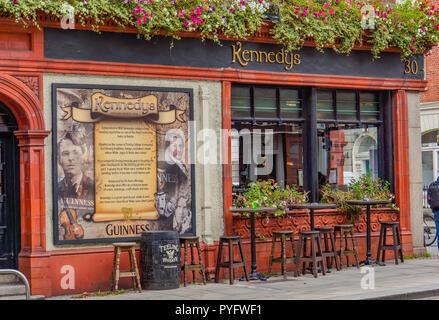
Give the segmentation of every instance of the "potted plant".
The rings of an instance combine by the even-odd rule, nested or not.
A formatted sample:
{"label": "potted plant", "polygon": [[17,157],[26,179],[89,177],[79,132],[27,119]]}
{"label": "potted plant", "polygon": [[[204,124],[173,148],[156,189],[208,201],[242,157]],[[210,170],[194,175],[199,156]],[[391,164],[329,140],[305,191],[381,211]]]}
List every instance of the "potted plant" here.
{"label": "potted plant", "polygon": [[[282,187],[272,179],[268,180],[260,180],[248,183],[248,191],[238,195],[234,201],[233,205],[237,208],[245,208],[254,209],[262,207],[273,207],[277,209],[273,213],[276,217],[284,214],[290,210],[289,208],[292,204],[305,203],[308,201],[308,192],[300,192],[295,185]],[[248,212],[243,214],[248,216]]]}
{"label": "potted plant", "polygon": [[[347,187],[347,191],[343,191],[338,189],[333,189],[329,184],[322,186],[321,191],[322,197],[321,202],[326,203],[335,203],[342,213],[346,215],[346,223],[353,223],[357,221],[362,212],[362,208],[354,205],[350,205],[345,202],[348,200],[362,200],[366,199],[375,200],[395,200],[395,195],[390,192],[390,182],[377,178],[373,178],[371,173],[361,175],[358,179],[352,179]],[[399,212],[399,208],[393,203],[389,205],[395,210]]]}

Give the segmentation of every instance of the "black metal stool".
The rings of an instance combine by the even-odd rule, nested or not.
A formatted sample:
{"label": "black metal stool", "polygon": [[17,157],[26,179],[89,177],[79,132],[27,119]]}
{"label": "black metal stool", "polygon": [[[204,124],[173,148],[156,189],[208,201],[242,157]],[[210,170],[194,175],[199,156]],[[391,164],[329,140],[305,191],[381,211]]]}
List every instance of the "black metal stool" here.
{"label": "black metal stool", "polygon": [[[322,236],[323,241],[324,249],[322,253],[323,257],[326,257],[326,264],[328,269],[331,269],[333,265],[333,261],[335,261],[335,265],[338,272],[340,268],[338,261],[337,249],[336,249],[334,232],[332,227],[316,227],[315,230],[320,232]],[[328,244],[331,243],[331,246]]]}
{"label": "black metal stool", "polygon": [[[206,284],[205,271],[204,265],[202,261],[199,240],[199,236],[180,236],[180,245],[183,245],[184,253],[184,259],[182,267],[182,270],[184,274],[184,286],[188,285],[187,284],[187,272],[192,270],[193,279],[194,284],[195,282],[195,271],[199,269],[202,275],[203,284]],[[195,264],[194,254],[193,250],[193,246],[196,246],[199,262],[198,264]],[[191,262],[192,263],[188,264],[187,259],[187,254],[190,246],[191,258]]]}
{"label": "black metal stool", "polygon": [[[286,263],[295,263],[295,257],[294,238],[294,234],[292,230],[280,230],[276,231],[273,231],[272,244],[271,252],[269,260],[269,266],[268,273],[271,273],[272,263],[281,263],[282,276],[283,274],[286,279]],[[274,258],[274,252],[277,238],[281,240],[281,256]],[[286,257],[286,241],[288,237],[291,242],[292,250],[292,257]],[[297,270],[297,265],[296,268]]]}
{"label": "black metal stool", "polygon": [[[338,233],[340,233],[340,250],[337,252],[340,257],[340,270],[343,266],[343,256],[347,257],[346,258],[348,268],[349,266],[349,255],[353,255],[355,259],[357,268],[359,268],[358,254],[354,238],[353,225],[351,224],[342,224],[334,226],[334,234],[336,238]],[[350,249],[348,245],[348,240],[349,236],[351,239],[352,246]],[[344,246],[343,243],[343,237],[344,239]]]}
{"label": "black metal stool", "polygon": [[[385,259],[385,250],[393,250],[394,254],[395,264],[398,264],[398,252],[402,263],[404,262],[400,235],[399,228],[399,222],[381,222],[378,250],[377,251],[377,261],[379,261],[380,254],[382,250],[382,263]],[[392,229],[393,244],[386,244],[386,239],[387,229]]]}
{"label": "black metal stool", "polygon": [[[220,268],[228,268],[229,272],[230,284],[234,284],[234,270],[232,269],[239,267],[243,267],[246,281],[249,281],[249,279],[245,263],[244,255],[242,247],[241,240],[240,236],[221,236],[219,240],[219,246],[216,266],[215,277],[215,282],[218,283],[219,281],[219,276]],[[241,261],[234,261],[233,248],[233,244],[237,244],[239,248],[241,257]],[[223,256],[222,253],[223,246],[224,244],[228,245],[229,249],[229,261],[222,261]]]}
{"label": "black metal stool", "polygon": [[[318,277],[317,270],[317,264],[320,263],[321,267],[322,274],[325,275],[326,271],[325,261],[322,254],[322,249],[319,231],[301,231],[300,233],[298,247],[296,257],[296,262],[295,277],[299,276],[299,266],[301,261],[303,263],[302,274],[304,275],[306,272],[306,262],[312,263],[313,274],[316,278]],[[307,255],[307,242],[308,238],[310,242],[310,253],[311,254]]]}

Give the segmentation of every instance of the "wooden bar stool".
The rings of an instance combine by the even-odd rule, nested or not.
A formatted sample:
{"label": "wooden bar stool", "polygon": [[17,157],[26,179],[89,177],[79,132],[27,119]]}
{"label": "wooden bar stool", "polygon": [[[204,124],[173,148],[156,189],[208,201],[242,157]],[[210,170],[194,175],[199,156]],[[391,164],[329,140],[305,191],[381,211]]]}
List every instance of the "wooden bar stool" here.
{"label": "wooden bar stool", "polygon": [[[298,247],[296,257],[296,265],[295,276],[297,277],[299,274],[299,266],[301,261],[303,263],[302,274],[304,275],[306,272],[306,262],[312,263],[313,274],[316,279],[318,277],[317,270],[317,264],[319,263],[321,266],[322,275],[326,274],[325,258],[324,260],[322,253],[322,249],[319,231],[301,231],[300,233]],[[308,238],[310,243],[310,255],[307,254],[307,244]]]}
{"label": "wooden bar stool", "polygon": [[[134,289],[138,289],[142,293],[140,278],[135,255],[135,250],[136,242],[122,242],[120,243],[113,243],[114,249],[113,265],[112,276],[112,291],[117,291],[119,279],[125,277],[131,277],[133,281],[133,285]],[[120,254],[125,251],[128,252],[130,260],[130,270],[124,271],[120,271]]]}
{"label": "wooden bar stool", "polygon": [[[219,246],[216,266],[215,277],[215,282],[218,283],[219,281],[219,276],[220,268],[228,268],[229,272],[230,284],[234,284],[234,268],[243,267],[246,281],[250,281],[247,272],[240,236],[221,236],[219,240]],[[234,261],[233,246],[235,244],[237,244],[239,248],[241,257],[241,261]],[[222,261],[223,256],[222,253],[224,243],[229,247],[229,257],[228,261]]]}
{"label": "wooden bar stool", "polygon": [[[343,258],[345,255],[347,263],[347,267],[349,267],[349,255],[353,255],[355,259],[357,268],[359,268],[358,251],[357,253],[356,245],[354,239],[353,224],[341,224],[334,226],[334,234],[336,238],[338,233],[340,233],[340,249],[338,252],[340,259],[340,270],[343,266]],[[349,248],[348,240],[349,236],[351,240],[352,246],[353,247]],[[344,246],[343,243],[343,238],[344,240]]]}
{"label": "wooden bar stool", "polygon": [[[199,236],[180,236],[180,245],[183,245],[184,253],[184,259],[182,267],[182,270],[184,274],[184,286],[188,285],[187,284],[187,272],[192,270],[193,279],[194,284],[195,282],[195,271],[199,269],[202,275],[203,284],[206,284],[205,271],[204,265],[202,261],[201,255],[201,251],[199,241]],[[194,254],[193,250],[193,246],[195,246],[197,250],[199,262],[198,264],[195,264]],[[187,255],[190,247],[191,258],[191,262],[189,265],[187,261]]]}
{"label": "wooden bar stool", "polygon": [[[322,253],[323,257],[327,258],[326,259],[326,264],[328,269],[331,269],[333,265],[334,260],[335,261],[335,265],[338,272],[340,268],[338,261],[338,257],[335,242],[335,238],[334,234],[333,229],[332,227],[316,227],[315,230],[320,232],[322,236],[324,249]],[[331,246],[329,244],[330,242]]]}
{"label": "wooden bar stool", "polygon": [[[382,262],[386,261],[385,260],[385,250],[393,250],[394,254],[395,264],[398,264],[398,253],[402,263],[404,262],[402,248],[400,235],[399,228],[399,222],[381,222],[379,242],[376,259],[379,261],[380,254],[382,251]],[[387,229],[392,229],[393,244],[386,244],[386,237]]]}
{"label": "wooden bar stool", "polygon": [[[283,274],[286,279],[286,267],[287,263],[295,263],[295,258],[296,260],[295,254],[294,241],[293,230],[278,230],[273,232],[272,243],[271,254],[269,260],[269,264],[268,273],[271,273],[272,263],[281,263],[282,276]],[[280,257],[274,257],[275,244],[277,239],[280,239],[281,247],[281,253]],[[286,257],[286,243],[287,237],[291,241],[292,253],[292,257]]]}

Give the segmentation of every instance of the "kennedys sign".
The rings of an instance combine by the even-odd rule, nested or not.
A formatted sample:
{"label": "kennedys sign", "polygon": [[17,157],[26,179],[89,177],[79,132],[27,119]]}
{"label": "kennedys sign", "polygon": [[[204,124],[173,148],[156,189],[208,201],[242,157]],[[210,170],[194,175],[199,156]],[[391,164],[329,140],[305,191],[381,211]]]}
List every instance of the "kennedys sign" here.
{"label": "kennedys sign", "polygon": [[181,66],[222,69],[227,68],[246,70],[311,74],[408,79],[424,80],[424,62],[421,54],[401,62],[399,53],[389,52],[382,53],[379,59],[374,59],[369,51],[361,50],[353,50],[349,55],[336,53],[331,49],[325,49],[323,53],[311,47],[305,47],[298,51],[288,52],[281,45],[238,41],[222,41],[222,47],[210,41],[203,42],[199,39],[193,38],[184,38],[180,40],[174,40],[174,46],[169,45],[172,39],[168,37],[155,37],[149,41],[138,39],[136,34],[130,34],[110,32],[97,33],[92,31],[76,30],[69,30],[46,28],[44,32],[44,50],[46,58],[55,59],[128,63],[151,65]]}

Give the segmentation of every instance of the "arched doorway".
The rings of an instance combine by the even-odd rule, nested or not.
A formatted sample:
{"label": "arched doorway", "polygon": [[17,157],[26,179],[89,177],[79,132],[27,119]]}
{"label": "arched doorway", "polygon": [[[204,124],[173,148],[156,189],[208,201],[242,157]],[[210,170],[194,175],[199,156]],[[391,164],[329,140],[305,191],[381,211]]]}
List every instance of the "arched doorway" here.
{"label": "arched doorway", "polygon": [[0,102],[0,269],[5,268],[9,268],[18,269],[18,255],[20,251],[21,241],[19,187],[19,158],[18,141],[13,132],[18,129],[17,123],[12,113],[4,104]]}

